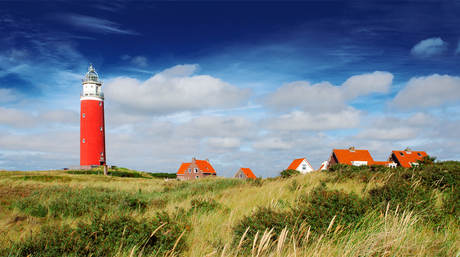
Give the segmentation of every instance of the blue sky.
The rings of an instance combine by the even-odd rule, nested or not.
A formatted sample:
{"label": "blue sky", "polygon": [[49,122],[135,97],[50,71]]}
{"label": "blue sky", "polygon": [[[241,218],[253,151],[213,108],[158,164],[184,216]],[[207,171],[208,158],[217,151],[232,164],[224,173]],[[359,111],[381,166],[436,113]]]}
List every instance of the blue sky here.
{"label": "blue sky", "polygon": [[376,2],[354,1],[235,2],[77,1],[1,1],[0,6],[0,169],[15,170],[35,170],[60,168],[79,164],[79,93],[82,89],[81,82],[90,63],[99,71],[106,99],[106,136],[108,164],[152,172],[176,172],[182,162],[189,162],[191,158],[208,159],[221,176],[231,176],[241,167],[250,167],[257,176],[269,177],[288,167],[293,159],[305,157],[317,169],[334,148],[342,149],[354,146],[358,149],[368,149],[376,160],[386,160],[392,150],[412,149],[425,151],[441,160],[458,160],[460,156],[460,30],[460,4],[453,1],[380,1]]}

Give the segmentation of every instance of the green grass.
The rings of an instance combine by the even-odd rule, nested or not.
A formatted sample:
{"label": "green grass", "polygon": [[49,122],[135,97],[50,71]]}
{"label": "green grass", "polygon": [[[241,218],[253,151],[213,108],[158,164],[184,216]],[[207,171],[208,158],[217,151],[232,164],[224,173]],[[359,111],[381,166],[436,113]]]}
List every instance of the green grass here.
{"label": "green grass", "polygon": [[298,174],[275,178],[242,181],[237,179],[211,178],[189,181],[154,179],[147,174],[122,168],[116,172],[141,175],[113,177],[87,173],[83,176],[72,172],[48,171],[3,175],[0,179],[0,206],[4,210],[0,214],[0,256],[222,256],[382,256],[455,256],[460,253],[460,162],[441,162],[409,169],[400,168],[392,169],[376,166],[333,166],[329,171],[304,175]]}

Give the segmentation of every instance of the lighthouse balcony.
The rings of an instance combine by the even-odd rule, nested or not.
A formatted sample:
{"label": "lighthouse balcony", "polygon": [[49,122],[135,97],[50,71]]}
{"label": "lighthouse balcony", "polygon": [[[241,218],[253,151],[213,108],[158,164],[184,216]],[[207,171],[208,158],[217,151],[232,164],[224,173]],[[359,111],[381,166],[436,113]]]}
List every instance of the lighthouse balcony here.
{"label": "lighthouse balcony", "polygon": [[93,96],[97,97],[104,98],[104,93],[100,92],[91,92],[93,93],[87,92],[80,92],[80,96],[82,97],[87,96]]}

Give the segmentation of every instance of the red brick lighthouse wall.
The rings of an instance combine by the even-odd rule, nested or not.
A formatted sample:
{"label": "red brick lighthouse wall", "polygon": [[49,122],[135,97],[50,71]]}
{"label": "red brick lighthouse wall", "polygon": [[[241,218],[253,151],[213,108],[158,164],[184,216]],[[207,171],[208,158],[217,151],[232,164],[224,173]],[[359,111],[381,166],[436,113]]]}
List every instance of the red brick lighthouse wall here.
{"label": "red brick lighthouse wall", "polygon": [[104,116],[104,96],[101,90],[102,82],[98,80],[98,75],[92,66],[88,67],[88,72],[83,80],[83,91],[80,97],[81,103],[80,126],[80,165],[106,165],[105,133]]}

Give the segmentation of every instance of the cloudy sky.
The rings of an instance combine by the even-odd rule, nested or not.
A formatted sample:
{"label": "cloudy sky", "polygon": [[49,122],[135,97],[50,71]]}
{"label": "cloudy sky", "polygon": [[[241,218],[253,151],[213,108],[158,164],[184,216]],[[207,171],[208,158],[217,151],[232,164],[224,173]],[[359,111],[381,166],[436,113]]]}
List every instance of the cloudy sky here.
{"label": "cloudy sky", "polygon": [[105,95],[106,140],[108,164],[149,172],[176,172],[182,162],[189,162],[191,158],[208,159],[221,176],[233,176],[239,167],[250,167],[257,176],[271,177],[288,167],[292,159],[305,157],[316,170],[334,148],[344,149],[354,146],[358,149],[368,149],[376,160],[386,160],[392,150],[423,150],[441,160],[460,160],[460,3],[452,1],[366,2],[362,1],[288,2],[237,2],[71,1],[0,1],[0,169],[15,170],[55,169],[79,164],[79,122],[81,81],[91,63],[99,72]]}

